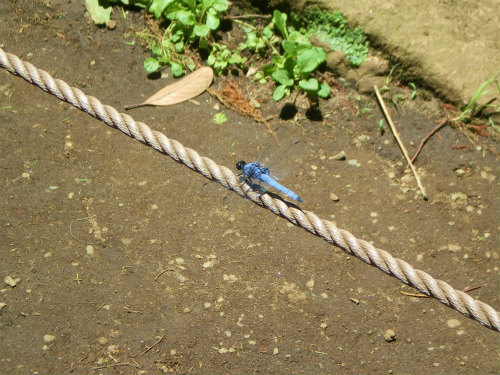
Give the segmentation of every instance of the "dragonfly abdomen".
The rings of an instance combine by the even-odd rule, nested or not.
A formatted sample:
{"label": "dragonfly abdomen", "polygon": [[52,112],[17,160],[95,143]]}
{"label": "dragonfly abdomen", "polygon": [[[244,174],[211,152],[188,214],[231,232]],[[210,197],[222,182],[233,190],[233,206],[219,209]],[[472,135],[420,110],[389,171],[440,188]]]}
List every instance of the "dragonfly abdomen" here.
{"label": "dragonfly abdomen", "polygon": [[267,174],[262,174],[258,177],[258,179],[279,191],[280,191],[296,201],[303,202],[302,197],[301,199],[298,195],[288,188],[280,184],[272,178]]}

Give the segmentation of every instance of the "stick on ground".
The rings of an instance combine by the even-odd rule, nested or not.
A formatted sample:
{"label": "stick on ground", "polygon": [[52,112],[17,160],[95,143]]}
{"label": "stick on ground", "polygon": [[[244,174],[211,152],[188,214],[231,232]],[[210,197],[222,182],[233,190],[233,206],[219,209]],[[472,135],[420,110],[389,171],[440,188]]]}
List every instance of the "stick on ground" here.
{"label": "stick on ground", "polygon": [[381,108],[387,123],[388,123],[395,138],[415,177],[417,182],[417,184],[422,193],[424,200],[427,200],[428,198],[419,176],[414,165],[409,157],[408,153],[402,142],[396,129],[388,112],[377,86],[375,84],[374,89]]}

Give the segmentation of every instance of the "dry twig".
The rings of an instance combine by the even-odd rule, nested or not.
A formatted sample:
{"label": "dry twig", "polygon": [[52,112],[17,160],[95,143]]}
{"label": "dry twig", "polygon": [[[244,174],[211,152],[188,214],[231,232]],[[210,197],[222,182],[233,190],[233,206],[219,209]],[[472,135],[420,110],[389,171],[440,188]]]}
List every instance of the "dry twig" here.
{"label": "dry twig", "polygon": [[374,88],[376,95],[385,118],[399,146],[411,169],[416,179],[418,186],[422,193],[424,200],[427,200],[428,198],[415,167],[410,159],[407,151],[403,144],[395,127],[385,105],[377,86],[375,84]]}
{"label": "dry twig", "polygon": [[163,335],[163,336],[152,345],[146,349],[141,353],[136,354],[131,356],[133,358],[144,354],[151,350],[151,349],[162,341],[166,336],[166,334]]}
{"label": "dry twig", "polygon": [[440,123],[430,132],[424,138],[421,142],[417,150],[411,160],[412,163],[414,163],[424,145],[430,138],[430,137],[447,124],[450,119],[449,117],[448,117]]}

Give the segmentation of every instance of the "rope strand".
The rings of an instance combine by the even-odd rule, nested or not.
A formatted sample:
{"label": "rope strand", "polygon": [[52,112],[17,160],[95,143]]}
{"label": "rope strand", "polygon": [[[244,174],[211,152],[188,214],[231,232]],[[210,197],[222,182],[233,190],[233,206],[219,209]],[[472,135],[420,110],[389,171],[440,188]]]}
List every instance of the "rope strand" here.
{"label": "rope strand", "polygon": [[386,251],[376,248],[366,241],[357,239],[349,232],[338,228],[331,222],[320,218],[312,212],[301,210],[267,194],[258,194],[245,184],[241,185],[234,173],[228,168],[217,164],[209,158],[200,156],[195,150],[185,147],[177,141],[170,139],[160,132],[153,131],[144,123],[135,121],[130,115],[120,113],[112,107],[101,103],[97,98],[85,95],[81,90],[71,87],[62,80],[55,79],[48,73],[27,62],[23,62],[16,56],[5,52],[0,47],[0,66],[14,75],[21,77],[34,85],[98,119],[110,126],[170,157],[180,163],[242,196],[282,217],[333,245],[392,276],[404,283],[417,289],[424,294],[437,299],[445,305],[491,329],[500,332],[500,314],[490,306],[461,291],[455,289],[445,282],[434,278],[421,270],[415,269],[405,261],[394,257]]}

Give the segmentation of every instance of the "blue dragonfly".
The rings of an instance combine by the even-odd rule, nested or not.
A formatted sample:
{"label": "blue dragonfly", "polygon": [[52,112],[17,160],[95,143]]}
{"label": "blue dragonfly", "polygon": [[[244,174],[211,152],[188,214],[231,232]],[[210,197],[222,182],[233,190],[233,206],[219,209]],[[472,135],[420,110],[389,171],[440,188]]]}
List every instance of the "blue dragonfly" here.
{"label": "blue dragonfly", "polygon": [[[303,142],[297,141],[291,138],[287,129],[283,127],[279,127],[275,131],[277,139],[272,137],[268,145],[263,150],[255,162],[247,163],[243,160],[236,162],[236,168],[241,171],[240,175],[251,184],[254,189],[256,188],[265,192],[267,190],[259,186],[261,181],[293,199],[299,202],[303,202],[303,199],[290,189],[276,182],[287,174],[286,159],[287,155],[298,156],[299,152],[303,147]],[[259,180],[259,185],[257,186],[251,182],[254,180]]]}

